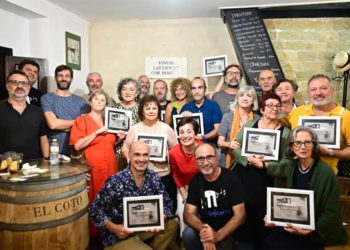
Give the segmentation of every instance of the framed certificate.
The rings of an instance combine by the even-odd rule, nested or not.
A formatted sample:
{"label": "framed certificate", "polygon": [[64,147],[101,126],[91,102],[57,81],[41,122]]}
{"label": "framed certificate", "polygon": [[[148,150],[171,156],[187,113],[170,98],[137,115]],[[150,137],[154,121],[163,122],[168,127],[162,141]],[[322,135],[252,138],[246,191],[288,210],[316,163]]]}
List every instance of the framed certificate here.
{"label": "framed certificate", "polygon": [[266,160],[278,160],[280,144],[280,130],[263,129],[253,128],[248,128],[244,127],[243,134],[242,152],[242,156],[248,156],[253,154],[258,155],[263,155]]}
{"label": "framed certificate", "polygon": [[165,110],[161,110],[161,116],[160,120],[163,122],[165,122]]}
{"label": "framed certificate", "polygon": [[150,151],[150,160],[157,161],[164,161],[166,160],[167,152],[167,139],[165,135],[155,134],[145,134],[139,133],[137,134],[136,135],[135,140],[140,140],[145,141],[147,145],[148,144]]}
{"label": "framed certificate", "polygon": [[164,218],[163,199],[163,195],[154,195],[152,196],[126,197],[123,198],[123,207],[124,227],[134,232],[139,231],[146,231],[151,229],[155,229],[164,230]]}
{"label": "framed certificate", "polygon": [[269,223],[273,223],[279,226],[286,226],[286,222],[291,223],[302,228],[306,229],[315,230],[314,203],[314,192],[311,190],[289,189],[279,188],[273,188],[267,187],[267,220]]}
{"label": "framed certificate", "polygon": [[203,58],[203,73],[205,77],[221,75],[223,74],[223,70],[226,68],[227,64],[227,56],[225,55],[221,55],[219,56]]}
{"label": "framed certificate", "polygon": [[340,149],[340,136],[341,116],[299,116],[299,125],[302,126],[311,128],[317,135],[318,141],[319,143],[324,145],[329,148]]}
{"label": "framed certificate", "polygon": [[130,129],[131,125],[132,112],[130,111],[119,109],[107,107],[105,109],[105,125],[109,131],[107,132],[116,133],[120,130],[125,131],[126,134]]}
{"label": "framed certificate", "polygon": [[[196,120],[199,125],[199,128],[198,135],[204,135],[204,131],[203,114],[201,113],[192,113],[191,116],[192,117]],[[173,122],[174,130],[178,138],[178,136],[179,136],[177,132],[177,125],[179,122],[184,116],[180,114],[178,115],[173,115]]]}

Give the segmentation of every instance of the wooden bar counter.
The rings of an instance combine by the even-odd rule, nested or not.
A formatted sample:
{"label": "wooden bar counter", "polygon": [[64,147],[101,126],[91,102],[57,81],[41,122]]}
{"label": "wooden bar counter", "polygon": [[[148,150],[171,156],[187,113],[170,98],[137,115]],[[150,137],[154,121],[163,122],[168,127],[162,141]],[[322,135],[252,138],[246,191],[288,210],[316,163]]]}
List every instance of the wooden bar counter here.
{"label": "wooden bar counter", "polygon": [[0,249],[23,249],[27,250],[50,249],[86,249],[89,242],[89,227],[87,210],[89,203],[86,187],[85,174],[89,169],[86,164],[80,161],[72,159],[72,161],[65,163],[60,163],[57,167],[52,167],[49,163],[42,160],[34,161],[30,161],[30,165],[36,164],[42,169],[48,169],[49,171],[33,177],[25,178],[25,181],[16,181],[17,177],[21,179],[24,174],[11,174],[11,176],[0,176]]}

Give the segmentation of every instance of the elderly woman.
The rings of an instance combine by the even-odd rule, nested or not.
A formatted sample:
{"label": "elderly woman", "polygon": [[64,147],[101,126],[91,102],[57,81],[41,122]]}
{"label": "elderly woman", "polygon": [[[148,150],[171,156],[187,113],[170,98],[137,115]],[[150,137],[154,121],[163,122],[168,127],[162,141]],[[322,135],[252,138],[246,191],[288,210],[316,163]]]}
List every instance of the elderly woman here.
{"label": "elderly woman", "polygon": [[171,83],[170,89],[172,98],[172,102],[167,105],[165,113],[165,122],[172,127],[173,120],[173,116],[179,114],[180,114],[181,108],[191,100],[191,90],[190,92],[191,81],[186,78],[184,78],[180,77],[173,80]]}
{"label": "elderly woman", "polygon": [[[278,227],[269,235],[265,241],[265,247],[268,249],[321,249],[325,246],[343,244],[347,241],[347,236],[343,226],[340,210],[340,194],[338,181],[331,168],[319,158],[319,146],[315,132],[309,128],[305,127],[297,127],[289,135],[286,145],[286,154],[290,160],[283,167],[269,164],[269,161],[265,164],[268,174],[275,176],[283,176],[287,177],[287,187],[295,189],[314,190],[315,226],[315,230],[309,230],[300,228],[290,223],[284,228]],[[272,227],[274,225],[266,221],[266,226]],[[262,167],[264,164],[256,164],[257,167]]]}
{"label": "elderly woman", "polygon": [[[241,155],[242,150],[241,147],[236,147],[233,151],[234,156],[238,163],[234,170],[237,172],[241,179],[247,195],[247,200],[245,203],[247,215],[246,222],[242,230],[241,240],[252,243],[256,248],[260,248],[266,235],[266,229],[264,226],[263,221],[266,211],[266,188],[269,186],[274,186],[274,182],[273,178],[267,176],[266,169],[258,169],[252,165],[261,164],[260,160],[261,156],[255,155],[251,155],[247,157]],[[279,117],[281,109],[281,101],[279,96],[273,93],[264,94],[260,99],[259,106],[262,117],[257,120],[248,121],[244,127],[251,128],[257,128],[262,130],[266,129],[277,130],[281,130],[281,135],[279,155],[278,161],[274,162],[275,165],[283,164],[286,159],[283,156],[283,149],[290,130],[279,123]],[[236,141],[240,144],[242,144],[243,138],[243,128],[236,137]]]}
{"label": "elderly woman", "polygon": [[[168,150],[172,148],[177,142],[176,135],[174,131],[170,126],[163,122],[159,121],[161,109],[160,105],[157,98],[153,95],[146,95],[141,99],[139,107],[138,114],[140,122],[131,127],[127,135],[122,148],[122,152],[125,158],[128,159],[128,155],[130,146],[131,146],[132,142],[136,140],[136,134],[141,133],[145,133],[149,135],[156,134],[165,135],[167,139],[167,146],[165,154],[168,155]],[[157,172],[159,176],[165,185],[169,195],[172,199],[174,204],[176,204],[176,188],[175,184],[171,175],[171,170],[169,165],[167,161],[162,162],[156,161],[150,161],[148,168]]]}
{"label": "elderly woman", "polygon": [[233,156],[229,149],[232,149],[239,146],[235,139],[242,126],[244,126],[248,120],[258,119],[259,116],[253,113],[253,111],[257,111],[258,107],[257,95],[254,87],[250,86],[244,86],[240,87],[236,95],[236,98],[231,108],[232,111],[223,115],[218,133],[218,145],[220,149],[219,162],[220,167],[230,167],[233,159]]}
{"label": "elderly woman", "polygon": [[[133,125],[139,122],[138,115],[138,104],[136,100],[140,92],[140,87],[139,82],[131,78],[123,78],[118,84],[117,90],[118,98],[121,101],[115,105],[114,108],[131,111],[132,113],[132,125]],[[118,165],[120,170],[124,169],[127,165],[127,162],[122,153],[122,141],[116,146],[116,156],[118,160]],[[124,136],[124,131],[119,132]]]}
{"label": "elderly woman", "polygon": [[286,79],[280,79],[273,87],[274,92],[281,98],[281,106],[282,104],[281,112],[281,116],[285,116],[289,114],[293,109],[297,107],[296,103],[295,102],[295,98],[297,94],[298,86],[295,81]]}

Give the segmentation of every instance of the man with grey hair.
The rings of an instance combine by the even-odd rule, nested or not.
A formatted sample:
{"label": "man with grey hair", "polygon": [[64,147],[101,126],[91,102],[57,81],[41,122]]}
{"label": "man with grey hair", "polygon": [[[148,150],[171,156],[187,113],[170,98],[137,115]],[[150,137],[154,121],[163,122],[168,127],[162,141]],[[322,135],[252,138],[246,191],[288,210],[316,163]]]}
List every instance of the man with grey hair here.
{"label": "man with grey hair", "polygon": [[[89,96],[94,90],[102,88],[103,84],[103,80],[101,74],[97,72],[92,72],[87,75],[86,83],[89,91],[89,93],[82,96],[83,99],[86,100],[87,103],[89,103]],[[111,107],[115,105],[116,103],[114,99],[108,95],[107,106]]]}
{"label": "man with grey hair", "polygon": [[155,81],[153,85],[153,93],[157,98],[159,102],[162,109],[163,110],[165,110],[167,105],[172,101],[167,100],[168,87],[165,81],[160,79],[159,79]]}
{"label": "man with grey hair", "polygon": [[139,100],[143,98],[145,95],[149,94],[150,85],[150,81],[147,75],[140,75],[138,78],[138,80],[140,84],[141,88],[141,92],[139,98]]}
{"label": "man with grey hair", "polygon": [[307,88],[310,104],[302,105],[290,112],[288,118],[292,129],[296,128],[299,124],[299,116],[341,116],[340,141],[340,149],[331,149],[324,145],[320,144],[321,159],[331,166],[335,174],[338,171],[337,166],[338,160],[350,160],[350,111],[334,102],[333,99],[335,93],[335,89],[330,78],[327,75],[321,74],[313,75],[308,82]]}

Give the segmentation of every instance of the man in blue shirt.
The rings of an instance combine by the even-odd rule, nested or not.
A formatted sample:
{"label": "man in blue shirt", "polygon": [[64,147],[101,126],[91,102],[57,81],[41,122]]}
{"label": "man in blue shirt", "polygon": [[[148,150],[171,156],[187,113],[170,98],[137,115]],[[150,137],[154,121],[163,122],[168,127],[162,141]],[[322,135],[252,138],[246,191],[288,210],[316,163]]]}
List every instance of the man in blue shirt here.
{"label": "man in blue shirt", "polygon": [[203,136],[197,135],[196,139],[215,145],[217,141],[218,131],[222,117],[222,114],[219,106],[216,102],[208,100],[205,96],[206,88],[207,90],[206,84],[204,79],[200,77],[195,77],[191,83],[191,92],[194,100],[190,102],[183,106],[181,110],[181,114],[185,116],[189,116],[193,113],[203,113],[204,134]]}
{"label": "man in blue shirt", "polygon": [[[131,146],[129,151],[130,167],[119,172],[108,179],[89,209],[91,221],[100,229],[103,243],[106,249],[115,249],[122,250],[136,249],[140,250],[159,249],[166,249],[175,238],[178,226],[178,221],[172,218],[173,216],[171,212],[172,206],[171,200],[163,184],[157,174],[151,170],[147,169],[149,161],[149,147],[144,141],[135,141]],[[164,213],[166,218],[164,223],[165,229],[158,232],[153,231],[138,233],[136,234],[132,231],[125,228],[123,224],[123,197],[149,196],[150,195],[163,195]],[[143,242],[152,238],[150,245]]]}

